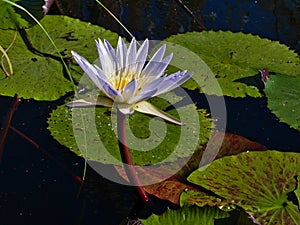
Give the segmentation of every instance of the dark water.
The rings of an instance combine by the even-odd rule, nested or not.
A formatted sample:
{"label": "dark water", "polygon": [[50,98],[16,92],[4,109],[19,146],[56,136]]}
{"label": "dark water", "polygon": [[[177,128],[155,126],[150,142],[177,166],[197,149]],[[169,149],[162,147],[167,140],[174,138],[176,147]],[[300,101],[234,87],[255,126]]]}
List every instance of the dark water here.
{"label": "dark water", "polygon": [[[60,102],[44,102],[26,101],[17,108],[11,123],[16,128],[34,140],[40,145],[38,149],[14,132],[10,130],[8,134],[0,167],[0,223],[5,225],[20,224],[118,224],[121,219],[129,214],[135,200],[133,189],[108,182],[88,168],[87,180],[82,189],[74,176],[82,176],[83,170],[83,160],[72,153],[52,139],[47,129],[46,121],[51,110]],[[201,31],[204,27],[208,30],[223,30],[240,31],[279,41],[300,53],[300,1],[295,0],[253,1],[182,1],[192,11],[193,17],[180,2],[175,0],[171,1],[112,1],[104,0],[103,3],[115,14],[137,39],[163,39],[173,34],[191,31]],[[278,149],[284,151],[300,151],[300,133],[279,122],[267,109],[265,99],[240,99],[226,98],[228,118],[228,131],[239,134],[266,145],[271,149]],[[91,0],[80,1],[61,1],[60,9],[55,6],[50,13],[57,14],[62,10],[68,15],[90,21],[112,30],[128,38],[130,36],[104,10]],[[0,121],[4,120],[14,99],[0,96]],[[204,97],[198,104],[202,107],[207,107]]]}

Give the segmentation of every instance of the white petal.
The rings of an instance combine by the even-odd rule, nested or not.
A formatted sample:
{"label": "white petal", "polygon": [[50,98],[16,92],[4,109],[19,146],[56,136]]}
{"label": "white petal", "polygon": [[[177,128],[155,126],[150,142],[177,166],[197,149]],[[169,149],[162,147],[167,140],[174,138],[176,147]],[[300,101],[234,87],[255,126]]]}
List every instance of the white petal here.
{"label": "white petal", "polygon": [[134,105],[133,109],[139,112],[148,114],[157,116],[163,118],[163,119],[178,125],[183,125],[183,123],[182,123],[178,120],[172,116],[156,108],[156,107],[149,103],[145,101],[143,101]]}
{"label": "white petal", "polygon": [[109,51],[105,46],[103,42],[99,39],[98,38],[98,43],[96,40],[96,44],[98,51],[99,57],[101,64],[102,69],[104,74],[107,76],[108,76],[114,73],[114,62],[112,57]]}
{"label": "white petal", "polygon": [[99,78],[97,69],[86,60],[86,59],[75,52],[73,51],[71,51],[71,55],[72,54],[74,58],[82,69],[90,78],[96,85],[100,90],[102,90],[102,86],[100,81]]}
{"label": "white petal", "polygon": [[159,62],[161,61],[164,55],[166,49],[166,45],[162,45],[156,52],[152,57],[150,60],[150,61]]}
{"label": "white petal", "polygon": [[122,95],[124,99],[125,102],[127,100],[134,96],[134,94],[136,91],[137,86],[136,79],[133,79],[132,81],[127,84],[123,90]]}
{"label": "white petal", "polygon": [[123,69],[124,69],[126,65],[126,61],[127,49],[126,45],[124,41],[121,37],[119,37],[116,53],[117,60],[119,63],[120,68]]}
{"label": "white petal", "polygon": [[70,102],[65,105],[72,108],[81,107],[87,107],[98,106],[111,107],[113,106],[113,102],[112,100],[108,98],[103,96],[99,96],[98,98],[96,97],[92,97],[84,99],[81,99]]}
{"label": "white petal", "polygon": [[152,76],[157,77],[162,76],[166,68],[170,62],[173,56],[173,54],[168,55],[165,59],[162,60],[163,55],[165,50],[164,44],[157,52],[148,63],[145,67],[142,72],[142,76]]}
{"label": "white petal", "polygon": [[146,59],[148,55],[149,42],[147,38],[140,47],[137,53],[136,60],[137,65],[136,68],[136,73],[138,76],[141,72],[144,65],[146,61]]}
{"label": "white petal", "polygon": [[154,96],[155,96],[155,95],[157,91],[157,89],[152,89],[154,90],[148,90],[141,92],[137,95],[129,99],[128,102],[130,104],[134,104],[134,103],[146,100]]}
{"label": "white petal", "polygon": [[126,68],[128,68],[129,72],[131,72],[135,73],[136,69],[136,42],[134,38],[133,38],[129,46],[127,51],[126,62]]}
{"label": "white petal", "polygon": [[164,79],[157,87],[158,91],[157,92],[154,96],[160,95],[161,94],[172,90],[178,87],[192,77],[192,73],[187,73],[187,71],[179,71],[175,73],[168,76],[164,77]]}
{"label": "white petal", "polygon": [[142,76],[148,79],[150,79],[149,81],[153,79],[155,79],[162,76],[164,73],[173,56],[173,54],[170,54],[164,59],[160,62],[153,62],[153,61],[148,63],[146,68],[142,71]]}
{"label": "white petal", "polygon": [[115,50],[107,40],[104,40],[104,45],[106,48],[107,52],[109,52],[110,58],[114,61],[116,61],[116,57]]}

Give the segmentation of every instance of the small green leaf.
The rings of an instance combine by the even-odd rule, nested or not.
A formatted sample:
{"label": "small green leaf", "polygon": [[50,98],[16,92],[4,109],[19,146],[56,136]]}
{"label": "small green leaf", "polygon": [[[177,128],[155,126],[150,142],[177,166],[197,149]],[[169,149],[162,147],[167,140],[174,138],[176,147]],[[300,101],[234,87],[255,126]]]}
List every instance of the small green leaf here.
{"label": "small green leaf", "polygon": [[[278,117],[280,121],[286,123],[291,127],[299,131],[300,131],[300,76],[298,72],[297,76],[293,76],[296,74],[290,74],[290,76],[281,74],[271,75],[271,77],[267,80],[265,90],[266,97],[268,98],[268,106],[274,114]],[[298,68],[300,72],[300,65],[299,64]]]}
{"label": "small green leaf", "polygon": [[[201,72],[203,66],[196,64],[192,58],[187,58],[183,55],[181,61],[176,63],[189,70],[195,72],[194,76],[200,76],[202,80],[200,87],[202,92],[209,94],[213,94],[220,95],[219,90],[212,85],[216,78],[222,89],[224,95],[235,97],[244,97],[248,95],[254,97],[260,97],[261,95],[256,87],[247,85],[237,81],[243,78],[251,77],[257,75],[262,68],[267,68],[270,72],[279,73],[286,75],[295,75],[300,73],[299,66],[300,60],[296,53],[288,49],[287,46],[249,34],[226,32],[220,31],[216,32],[212,31],[204,31],[200,32],[193,32],[175,35],[165,40],[185,47],[199,56],[209,67],[214,72],[212,77],[205,67]],[[183,86],[192,89],[198,88],[191,79]]]}
{"label": "small green leaf", "polygon": [[281,224],[299,224],[300,220],[300,214],[297,206],[288,200],[287,194],[295,190],[297,181],[295,177],[299,176],[300,172],[300,153],[286,153],[275,151],[266,151],[264,152],[248,152],[222,158],[214,161],[204,170],[200,168],[189,176],[188,180],[193,183],[201,186],[224,198],[233,202],[244,209],[251,214],[262,224],[274,225]]}
{"label": "small green leaf", "polygon": [[226,218],[229,217],[229,214],[218,209],[219,208],[203,207],[204,208],[196,207],[184,207],[177,210],[173,210],[169,209],[161,215],[157,215],[153,214],[148,218],[144,220],[141,220],[144,225],[196,225],[194,224],[201,225],[214,225],[216,219]]}

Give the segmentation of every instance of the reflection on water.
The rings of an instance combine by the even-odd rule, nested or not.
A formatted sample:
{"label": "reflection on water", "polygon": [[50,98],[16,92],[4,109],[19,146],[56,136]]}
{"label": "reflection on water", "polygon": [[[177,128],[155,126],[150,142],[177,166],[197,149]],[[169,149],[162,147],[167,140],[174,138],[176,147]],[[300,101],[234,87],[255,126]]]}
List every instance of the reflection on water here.
{"label": "reflection on water", "polygon": [[[240,31],[259,35],[272,40],[278,40],[294,49],[300,52],[300,0],[294,0],[219,0],[215,1],[195,0],[186,1],[172,0],[131,0],[121,1],[103,0],[102,2],[130,31],[137,39],[145,39],[146,37],[152,39],[163,39],[173,34],[191,31],[201,31],[201,23],[209,30],[230,30],[236,32]],[[89,21],[114,31],[128,38],[130,37],[118,23],[100,6],[94,0],[60,0],[63,12],[67,15]],[[191,10],[193,15],[184,8],[181,2]]]}

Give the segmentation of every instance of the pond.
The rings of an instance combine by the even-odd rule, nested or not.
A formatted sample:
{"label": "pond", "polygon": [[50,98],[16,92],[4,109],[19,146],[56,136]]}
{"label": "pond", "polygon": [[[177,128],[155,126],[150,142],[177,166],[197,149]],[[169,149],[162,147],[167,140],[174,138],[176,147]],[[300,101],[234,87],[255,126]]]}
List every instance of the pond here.
{"label": "pond", "polygon": [[[131,213],[137,201],[133,187],[118,184],[105,179],[88,166],[85,172],[85,162],[83,158],[76,155],[51,136],[47,122],[51,112],[64,103],[65,99],[73,94],[69,92],[66,96],[54,101],[48,101],[22,100],[13,114],[7,134],[3,140],[6,121],[9,116],[12,105],[15,101],[13,97],[0,96],[0,123],[2,124],[0,140],[0,154],[1,158],[0,171],[0,216],[3,224],[118,224]],[[106,0],[101,2],[115,15],[137,40],[162,40],[176,34],[182,34],[193,31],[229,31],[255,35],[285,44],[300,55],[300,1],[296,0],[258,1],[235,0],[221,1],[183,1],[179,0],[161,1],[156,0],[124,1],[114,1]],[[278,150],[284,152],[300,152],[300,134],[299,130],[291,128],[287,123],[283,123],[270,111],[266,97],[257,98],[249,97],[224,97],[228,116],[216,115],[219,121],[216,126],[226,119],[227,125],[225,131],[229,133],[239,135],[261,144],[272,150]],[[49,15],[65,15],[95,24],[117,33],[130,41],[131,37],[122,26],[95,1],[91,0],[71,1],[58,0],[51,8]],[[139,211],[139,217],[146,218],[153,212],[160,214],[168,208],[180,208],[175,204],[151,196],[152,204]],[[220,98],[214,95],[209,95],[209,99],[203,94],[190,90],[190,95],[199,108],[205,109],[210,112],[209,102],[218,102]],[[112,169],[111,165],[103,165],[103,169]],[[85,173],[85,182],[80,182]],[[264,53],[257,49],[257,55]],[[260,76],[259,70],[255,75]]]}

